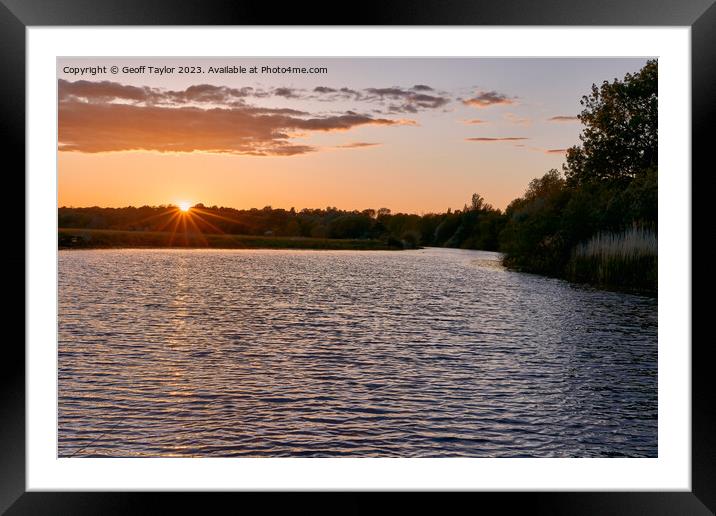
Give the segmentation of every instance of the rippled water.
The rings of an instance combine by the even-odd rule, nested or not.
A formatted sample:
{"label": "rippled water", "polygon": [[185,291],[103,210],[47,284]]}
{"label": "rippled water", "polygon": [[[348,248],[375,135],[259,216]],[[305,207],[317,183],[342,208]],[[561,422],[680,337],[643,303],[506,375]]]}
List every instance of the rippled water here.
{"label": "rippled water", "polygon": [[60,251],[59,265],[59,456],[427,456],[512,457],[537,456],[657,456],[657,305],[654,299],[577,287],[562,281],[503,270],[495,253],[441,249],[394,252],[167,250],[116,250]]}

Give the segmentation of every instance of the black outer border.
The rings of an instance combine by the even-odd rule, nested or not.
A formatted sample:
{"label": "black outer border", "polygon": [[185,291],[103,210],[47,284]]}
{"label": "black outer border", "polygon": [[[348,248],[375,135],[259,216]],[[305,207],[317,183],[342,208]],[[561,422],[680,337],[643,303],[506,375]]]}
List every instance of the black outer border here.
{"label": "black outer border", "polygon": [[[0,153],[5,185],[9,185],[8,213],[24,213],[25,178],[18,173],[25,164],[25,27],[43,25],[291,25],[454,25],[521,25],[692,26],[692,169],[699,169],[704,174],[713,170],[711,135],[715,112],[716,74],[716,5],[713,0],[543,0],[539,2],[527,0],[431,0],[417,4],[407,0],[395,0],[389,4],[366,0],[354,8],[350,18],[339,17],[350,5],[311,3],[276,5],[272,2],[259,3],[233,0],[0,0]],[[647,515],[713,514],[716,507],[716,459],[713,385],[709,363],[710,341],[692,339],[692,491],[688,493],[665,492],[559,493],[484,493],[454,496],[437,503],[416,492],[412,499],[424,509],[447,510],[463,507],[485,507],[485,502],[512,509],[522,507],[535,514],[643,514]],[[191,510],[186,493],[25,493],[25,350],[18,340],[5,339],[0,373],[0,511],[9,514],[120,514],[153,512],[150,503],[181,503],[184,510]],[[335,500],[318,503],[311,495],[296,493],[288,495],[292,509],[328,510],[343,513],[373,512],[377,505],[362,493],[348,493]],[[7,305],[2,317],[17,326],[25,309],[25,291],[19,274],[11,274],[25,265],[25,247],[20,251],[15,239],[12,251],[5,249],[0,260],[17,293]],[[714,253],[694,254],[692,266],[700,271],[705,262],[713,263]],[[246,501],[260,501],[266,509],[276,507],[255,495],[243,494]],[[236,495],[214,493],[215,500],[232,503]],[[200,512],[207,512],[207,496],[201,496]],[[713,194],[713,189],[702,182],[700,193]],[[688,341],[673,344],[687,347]],[[704,218],[693,217],[695,225]]]}

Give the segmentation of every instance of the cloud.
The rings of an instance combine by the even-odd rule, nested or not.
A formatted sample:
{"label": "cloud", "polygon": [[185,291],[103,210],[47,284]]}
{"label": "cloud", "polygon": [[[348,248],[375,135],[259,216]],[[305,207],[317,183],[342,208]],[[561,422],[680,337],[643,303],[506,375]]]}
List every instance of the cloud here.
{"label": "cloud", "polygon": [[398,120],[379,118],[373,118],[368,115],[363,115],[351,112],[347,114],[322,118],[314,118],[306,120],[295,118],[286,120],[285,124],[293,124],[294,128],[316,131],[326,131],[347,130],[359,125],[380,125],[384,126],[399,125],[416,125],[414,121],[403,119]]}
{"label": "cloud", "polygon": [[154,90],[148,87],[138,87],[125,85],[109,81],[101,81],[97,82],[82,80],[72,82],[62,79],[58,79],[58,101],[81,100],[87,102],[107,102],[118,99],[123,100],[132,100],[136,102],[143,102],[147,100],[149,92]]}
{"label": "cloud", "polygon": [[[448,98],[441,96],[418,93],[398,87],[391,87],[389,88],[367,88],[364,90],[367,94],[369,99],[382,99],[401,100],[420,107],[431,108],[441,107],[449,102]],[[417,85],[426,88],[430,88],[423,85]]]}
{"label": "cloud", "polygon": [[361,93],[355,90],[345,87],[343,87],[339,89],[339,93],[344,94],[342,95],[352,96],[357,98],[361,98]]}
{"label": "cloud", "polygon": [[577,121],[579,120],[577,116],[556,115],[558,116],[553,116],[548,119],[547,120],[551,122],[570,122]]}
{"label": "cloud", "polygon": [[417,85],[410,89],[406,89],[399,87],[375,88],[367,88],[363,90],[363,100],[370,102],[379,102],[387,105],[387,109],[389,113],[416,113],[421,110],[426,109],[434,109],[442,107],[449,103],[450,99],[448,96],[440,94],[427,94],[421,92],[428,91],[433,91],[433,89],[425,85]]}
{"label": "cloud", "polygon": [[434,109],[442,107],[449,103],[451,99],[447,95],[435,93],[433,88],[424,84],[418,84],[408,89],[400,87],[373,87],[357,90],[345,87],[338,88],[323,86],[314,87],[312,91],[307,94],[301,94],[300,91],[287,88],[277,88],[272,91],[273,95],[283,96],[287,98],[302,98],[307,100],[334,101],[349,100],[370,103],[381,103],[385,105],[388,113],[415,113],[424,109]]}
{"label": "cloud", "polygon": [[523,144],[514,144],[515,147],[523,147],[531,151],[543,153],[548,154],[564,154],[569,149],[563,148],[565,149],[547,149],[539,147],[529,146],[529,147]]}
{"label": "cloud", "polygon": [[[92,153],[99,152],[141,150],[165,152],[190,152],[197,151],[254,155],[286,155],[302,154],[316,150],[313,146],[295,144],[292,140],[297,133],[347,131],[357,127],[370,125],[379,126],[415,125],[414,120],[381,118],[351,111],[325,116],[317,116],[295,109],[252,106],[241,100],[242,90],[204,85],[188,88],[181,92],[163,91],[108,82],[76,81],[82,84],[59,81],[59,99],[58,136],[60,150]],[[226,100],[231,100],[227,105],[217,105]]]}
{"label": "cloud", "polygon": [[317,86],[312,90],[312,94],[306,96],[305,99],[313,99],[321,101],[357,100],[362,96],[360,92],[346,87],[337,88],[322,86]]}
{"label": "cloud", "polygon": [[385,110],[375,112],[393,113],[416,113],[422,110],[441,108],[451,101],[451,97],[444,93],[437,92],[430,86],[423,84],[417,84],[409,88],[405,88],[397,86],[389,87],[372,87],[359,90],[346,87],[337,88],[322,85],[314,87],[311,91],[295,90],[287,88],[275,88],[271,93],[276,95],[307,100],[315,100],[323,102],[350,101],[362,102],[370,104],[381,104]]}
{"label": "cloud", "polygon": [[416,113],[419,111],[417,107],[413,105],[408,103],[403,105],[397,104],[391,104],[387,106],[387,112],[395,114],[396,113]]}
{"label": "cloud", "polygon": [[496,142],[500,142],[519,141],[526,140],[529,138],[523,137],[474,137],[470,138],[467,138],[464,140],[472,142],[480,142],[489,143]]}
{"label": "cloud", "polygon": [[272,90],[273,95],[293,99],[300,98],[300,95],[298,91],[292,88],[283,87],[279,87]]}
{"label": "cloud", "polygon": [[[157,88],[132,86],[109,81],[95,82],[83,80],[72,82],[60,78],[58,82],[59,98],[60,102],[74,100],[90,103],[115,103],[174,106],[197,106],[204,107],[209,105],[219,107],[248,105],[247,101],[253,98],[281,97],[293,100],[346,101],[357,101],[369,103],[380,103],[386,107],[386,113],[415,113],[425,109],[436,109],[444,106],[451,101],[447,95],[424,92],[435,92],[432,87],[422,84],[416,85],[409,89],[399,87],[379,88],[367,88],[361,91],[345,87],[337,88],[325,86],[317,86],[310,91],[287,87],[280,87],[265,89],[249,87],[233,88],[208,84],[193,85],[183,90],[176,91]],[[294,109],[293,114],[302,113]]]}
{"label": "cloud", "polygon": [[83,80],[72,82],[62,79],[58,79],[58,96],[60,102],[73,100],[91,103],[104,103],[119,102],[136,104],[159,105],[214,104],[244,103],[246,97],[266,97],[268,93],[251,87],[235,88],[205,84],[193,85],[182,91],[164,90],[157,88],[132,86],[108,81],[95,82]]}
{"label": "cloud", "polygon": [[208,103],[221,104],[234,101],[259,94],[254,88],[248,87],[238,89],[221,86],[217,86],[205,84],[189,86],[186,90],[180,91],[162,91],[154,88],[152,101],[156,103],[175,103],[179,104],[194,103]]}
{"label": "cloud", "polygon": [[256,115],[265,114],[282,114],[289,115],[306,116],[311,114],[309,112],[288,108],[272,108],[260,107],[248,106],[244,104],[240,104],[236,105],[231,105],[231,107],[238,107],[242,109],[247,113]]}
{"label": "cloud", "polygon": [[[166,90],[157,88],[130,86],[109,81],[95,82],[83,80],[72,82],[60,79],[58,85],[61,100],[81,100],[87,102],[123,102],[165,105],[214,104],[221,105],[230,103],[243,102],[249,98],[265,98],[273,96],[283,97],[289,99],[299,99],[305,97],[305,91],[287,87],[279,87],[268,90],[250,87],[236,88],[206,84],[192,85],[181,91]],[[315,90],[332,90],[320,87]]]}
{"label": "cloud", "polygon": [[409,101],[421,107],[428,108],[436,108],[441,107],[445,105],[449,102],[449,98],[424,94],[416,94],[409,97]]}
{"label": "cloud", "polygon": [[463,104],[477,108],[484,108],[496,105],[504,105],[517,104],[516,100],[496,91],[479,91],[474,97],[463,100]]}
{"label": "cloud", "polygon": [[351,149],[358,148],[362,148],[373,147],[382,145],[381,143],[373,142],[354,142],[346,144],[338,145],[337,144],[336,148]]}
{"label": "cloud", "polygon": [[488,121],[481,119],[469,119],[467,120],[462,120],[462,124],[463,123],[467,125],[475,125],[488,123]]}
{"label": "cloud", "polygon": [[365,91],[369,94],[376,95],[381,97],[396,98],[400,98],[412,94],[412,92],[396,87],[390,87],[388,88],[366,88]]}
{"label": "cloud", "polygon": [[94,82],[82,80],[71,82],[61,79],[58,80],[58,96],[60,102],[71,99],[80,99],[90,102],[106,102],[117,100],[139,102],[145,102],[154,97],[157,90],[147,87],[138,87],[120,84],[109,81]]}

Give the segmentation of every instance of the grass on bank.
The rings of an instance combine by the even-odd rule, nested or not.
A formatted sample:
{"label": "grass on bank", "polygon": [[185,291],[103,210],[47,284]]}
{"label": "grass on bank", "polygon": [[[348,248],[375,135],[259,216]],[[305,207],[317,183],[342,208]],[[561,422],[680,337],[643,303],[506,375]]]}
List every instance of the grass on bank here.
{"label": "grass on bank", "polygon": [[173,236],[170,232],[134,231],[116,230],[60,228],[58,232],[58,244],[60,249],[125,248],[214,248],[237,249],[305,249],[328,250],[390,250],[403,249],[399,242],[383,242],[379,240],[361,239],[342,239],[264,236],[190,233],[178,233]]}
{"label": "grass on bank", "polygon": [[651,229],[634,226],[628,230],[618,233],[599,233],[588,241],[576,246],[567,267],[567,277],[573,281],[590,283],[599,286],[656,293],[658,276],[658,256],[657,233]]}

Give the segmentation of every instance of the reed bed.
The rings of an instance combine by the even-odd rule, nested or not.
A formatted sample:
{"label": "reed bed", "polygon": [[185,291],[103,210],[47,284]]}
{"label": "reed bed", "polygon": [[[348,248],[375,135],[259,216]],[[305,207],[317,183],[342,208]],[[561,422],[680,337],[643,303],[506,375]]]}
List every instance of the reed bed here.
{"label": "reed bed", "polygon": [[194,233],[173,235],[168,232],[135,231],[92,229],[58,228],[58,245],[60,249],[125,248],[215,248],[238,249],[309,249],[342,250],[389,250],[402,249],[400,243],[393,245],[378,240],[360,239],[340,239],[264,236],[220,234],[204,234]]}
{"label": "reed bed", "polygon": [[587,241],[577,245],[574,249],[567,270],[568,278],[574,281],[585,282],[607,287],[656,293],[658,273],[658,253],[657,232],[651,228],[635,226],[625,231],[617,233],[599,233]]}

